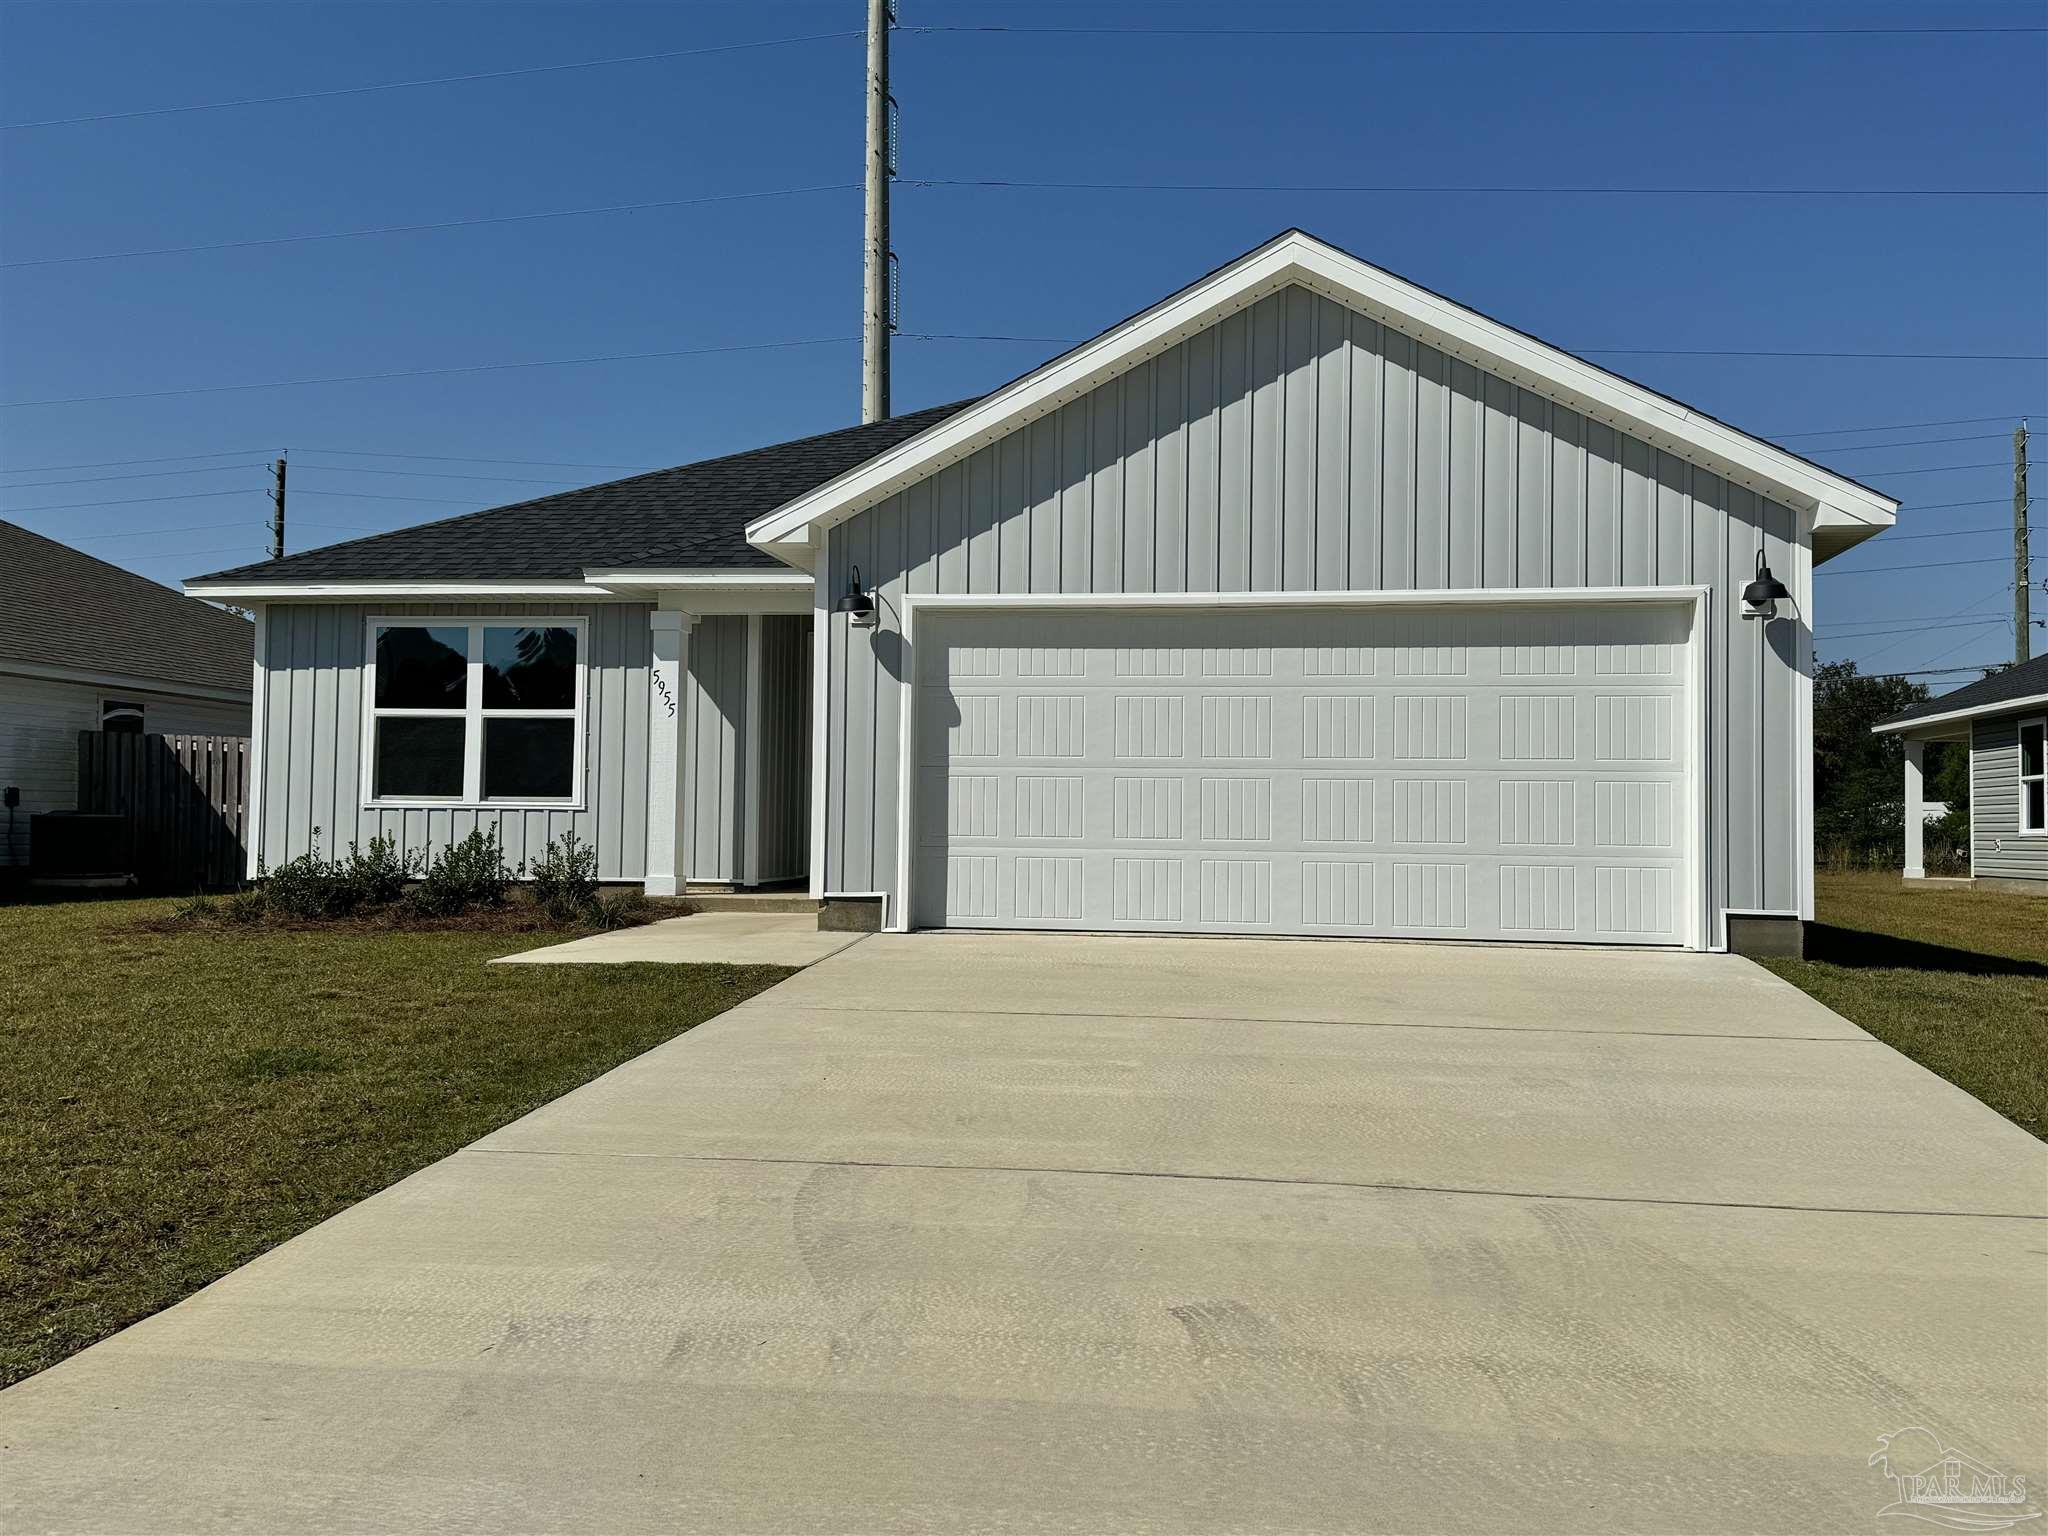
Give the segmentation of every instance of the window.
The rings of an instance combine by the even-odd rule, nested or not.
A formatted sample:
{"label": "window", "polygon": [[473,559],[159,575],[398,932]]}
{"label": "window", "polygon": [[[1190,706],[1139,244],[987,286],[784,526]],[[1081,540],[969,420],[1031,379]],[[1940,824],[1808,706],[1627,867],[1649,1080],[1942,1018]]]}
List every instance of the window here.
{"label": "window", "polygon": [[122,734],[142,734],[145,729],[145,707],[142,703],[108,698],[102,700],[100,729],[104,732]]}
{"label": "window", "polygon": [[2018,730],[2020,816],[2019,824],[2021,832],[2040,833],[2048,830],[2048,718],[2021,721]]}
{"label": "window", "polygon": [[477,620],[383,619],[369,624],[364,791],[367,801],[406,804],[573,804],[581,797],[584,621],[575,619]]}

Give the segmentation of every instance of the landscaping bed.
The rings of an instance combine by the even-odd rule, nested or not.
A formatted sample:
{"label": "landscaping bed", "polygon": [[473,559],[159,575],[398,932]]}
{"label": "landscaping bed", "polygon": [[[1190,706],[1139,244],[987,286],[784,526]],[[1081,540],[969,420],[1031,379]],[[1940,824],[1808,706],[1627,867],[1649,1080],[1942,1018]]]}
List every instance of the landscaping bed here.
{"label": "landscaping bed", "polygon": [[21,1378],[172,1303],[314,1223],[786,977],[785,968],[661,965],[494,967],[484,962],[575,932],[532,900],[509,897],[500,905],[441,917],[388,904],[330,920],[274,914],[231,924],[172,900],[105,900],[0,907],[0,1386]]}
{"label": "landscaping bed", "polygon": [[1960,1087],[2035,1135],[2048,1140],[2048,898],[1959,887],[1907,887],[1898,873],[1822,873],[1816,877],[1816,922],[1807,929],[1807,959],[1759,962],[1909,1057]]}

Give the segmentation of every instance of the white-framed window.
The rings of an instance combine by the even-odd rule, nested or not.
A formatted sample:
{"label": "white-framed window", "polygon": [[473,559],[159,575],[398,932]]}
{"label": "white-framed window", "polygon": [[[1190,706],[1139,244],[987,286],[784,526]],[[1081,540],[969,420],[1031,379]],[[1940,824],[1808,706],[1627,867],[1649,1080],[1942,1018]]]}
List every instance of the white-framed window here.
{"label": "white-framed window", "polygon": [[2024,833],[2048,833],[2048,717],[2020,721],[2018,728],[2019,828]]}
{"label": "white-framed window", "polygon": [[101,702],[101,716],[100,729],[104,732],[120,734],[142,734],[145,730],[145,706],[142,702],[104,697]]}
{"label": "white-framed window", "polygon": [[367,623],[364,693],[363,799],[367,804],[415,806],[466,805],[575,807],[583,800],[587,624],[581,617],[375,617]]}

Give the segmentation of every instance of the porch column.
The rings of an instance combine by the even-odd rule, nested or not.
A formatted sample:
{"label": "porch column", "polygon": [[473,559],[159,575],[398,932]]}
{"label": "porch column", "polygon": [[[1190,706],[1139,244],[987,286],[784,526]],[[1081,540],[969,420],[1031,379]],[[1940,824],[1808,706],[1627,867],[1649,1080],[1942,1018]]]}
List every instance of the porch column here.
{"label": "porch column", "polygon": [[1923,770],[1925,740],[1908,736],[1904,741],[1904,877],[1908,879],[1924,878],[1924,833]]}
{"label": "porch column", "polygon": [[648,896],[676,896],[684,891],[686,860],[682,843],[685,746],[687,737],[683,705],[688,662],[688,636],[697,616],[676,610],[656,609],[649,615],[652,649],[648,746],[647,864],[644,890]]}

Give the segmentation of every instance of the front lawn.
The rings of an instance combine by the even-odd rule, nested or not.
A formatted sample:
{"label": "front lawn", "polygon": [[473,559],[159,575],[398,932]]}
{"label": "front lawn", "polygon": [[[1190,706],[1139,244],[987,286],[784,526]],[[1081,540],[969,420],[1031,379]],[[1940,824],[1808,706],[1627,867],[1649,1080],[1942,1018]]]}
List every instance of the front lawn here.
{"label": "front lawn", "polygon": [[2048,1138],[2048,898],[1960,888],[1906,887],[1896,873],[1819,874],[1815,924],[1808,929],[1807,959],[1764,961],[1768,968],[1926,1067],[1964,1089],[2038,1137]]}
{"label": "front lawn", "polygon": [[123,900],[0,908],[0,1387],[170,1304],[336,1211],[786,977],[782,968],[660,965],[488,967],[486,959],[559,939],[556,934],[229,930],[165,923],[176,902]]}

